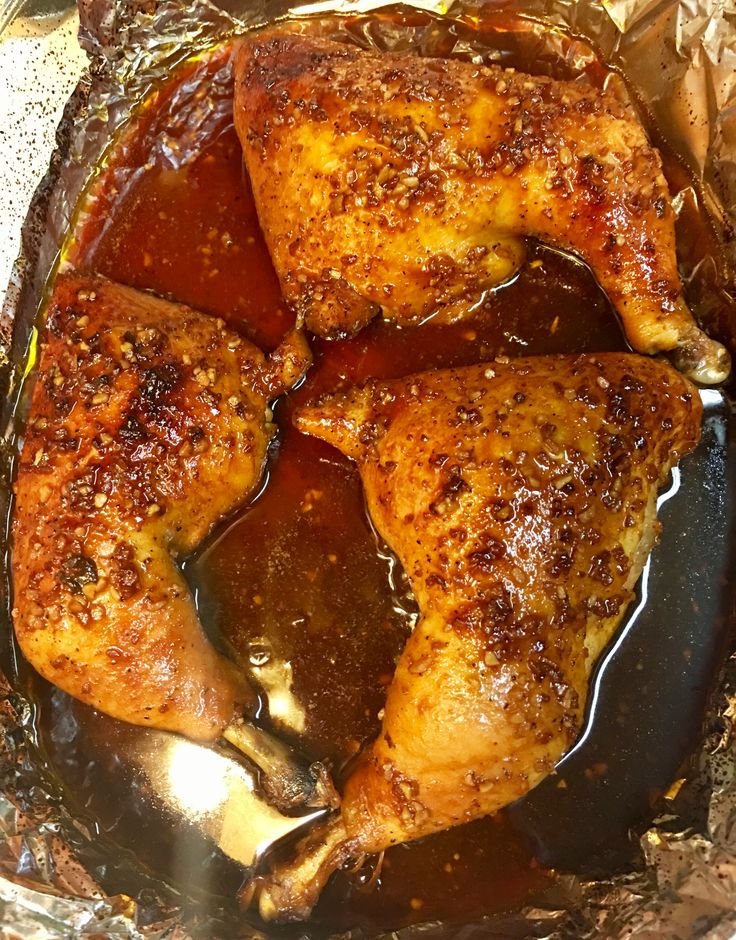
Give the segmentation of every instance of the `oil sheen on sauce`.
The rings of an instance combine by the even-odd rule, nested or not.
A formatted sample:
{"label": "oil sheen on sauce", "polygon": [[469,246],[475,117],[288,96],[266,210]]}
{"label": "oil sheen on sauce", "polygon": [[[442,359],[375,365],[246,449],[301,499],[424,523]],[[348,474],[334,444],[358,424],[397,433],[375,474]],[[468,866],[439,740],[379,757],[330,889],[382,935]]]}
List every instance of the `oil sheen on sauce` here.
{"label": "oil sheen on sauce", "polygon": [[[272,723],[310,757],[329,761],[336,773],[377,733],[385,691],[416,614],[399,566],[377,539],[366,516],[358,473],[352,463],[327,445],[295,432],[289,421],[294,406],[327,391],[366,380],[526,354],[619,350],[627,348],[613,311],[585,266],[554,250],[531,243],[527,263],[514,281],[491,294],[471,318],[454,325],[399,329],[378,319],[353,339],[329,342],[313,339],[314,365],[300,388],[274,406],[279,430],[261,493],[184,565],[205,625],[262,688]],[[266,349],[274,348],[291,323],[259,227],[229,107],[231,50],[225,46],[182,66],[149,97],[100,176],[94,200],[80,219],[67,259],[79,268],[162,294],[221,318]],[[517,907],[545,889],[548,883],[534,835],[513,812],[501,814],[386,853],[380,872],[340,873],[329,884],[313,918],[324,928],[339,929],[357,925],[392,928],[423,920],[464,920]],[[125,743],[141,733],[97,714],[34,679],[41,734],[54,771],[97,828],[152,874],[185,886],[197,882],[231,918],[242,873],[193,829],[158,806],[125,760]],[[625,832],[632,819],[647,812],[634,798],[630,813],[617,818],[606,835],[607,849],[627,855]],[[580,775],[582,787],[597,788],[607,768],[594,766]],[[707,241],[708,229],[696,224],[689,229]],[[510,52],[504,61],[524,68]]]}

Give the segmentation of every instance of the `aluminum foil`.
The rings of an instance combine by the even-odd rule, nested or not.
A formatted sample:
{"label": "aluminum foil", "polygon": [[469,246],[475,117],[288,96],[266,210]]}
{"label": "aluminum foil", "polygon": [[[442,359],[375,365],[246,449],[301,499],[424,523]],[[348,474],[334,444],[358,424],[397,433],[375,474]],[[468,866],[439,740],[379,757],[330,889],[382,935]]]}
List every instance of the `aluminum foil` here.
{"label": "aluminum foil", "polygon": [[[712,296],[731,291],[736,260],[736,39],[733,6],[718,0],[521,0],[454,4],[416,0],[411,5],[452,17],[462,11],[497,9],[514,18],[520,41],[533,59],[542,54],[565,60],[572,71],[581,73],[597,53],[621,70],[654,124],[668,127],[670,141],[701,186],[681,188],[674,202],[683,215],[702,198],[718,230],[723,255],[696,257],[684,278],[705,283]],[[403,929],[392,937],[442,937],[631,938],[736,938],[736,658],[729,659],[705,720],[703,740],[686,776],[674,783],[656,820],[641,837],[641,869],[601,882],[562,877],[540,906],[461,927],[430,923]],[[247,5],[231,0],[223,10],[206,2],[80,0],[81,43],[90,55],[90,67],[66,108],[50,170],[35,196],[22,231],[22,254],[15,268],[3,311],[3,350],[12,365],[3,372],[7,419],[13,404],[36,311],[93,168],[102,161],[112,136],[123,133],[136,103],[176,62],[232,33],[282,17],[365,12],[380,5],[376,0],[325,0],[290,8],[288,0]],[[91,871],[78,862],[78,849],[95,845],[94,832],[62,807],[35,751],[32,706],[3,679],[0,692],[0,938],[123,937],[135,938],[260,937],[257,931],[244,925],[236,934],[190,909],[175,891],[155,882],[136,897],[106,896]],[[735,349],[736,325],[705,306],[700,315]],[[7,476],[11,473],[12,453],[6,438],[2,455]],[[406,42],[406,33],[382,36],[383,45]],[[725,612],[736,623],[735,610]]]}

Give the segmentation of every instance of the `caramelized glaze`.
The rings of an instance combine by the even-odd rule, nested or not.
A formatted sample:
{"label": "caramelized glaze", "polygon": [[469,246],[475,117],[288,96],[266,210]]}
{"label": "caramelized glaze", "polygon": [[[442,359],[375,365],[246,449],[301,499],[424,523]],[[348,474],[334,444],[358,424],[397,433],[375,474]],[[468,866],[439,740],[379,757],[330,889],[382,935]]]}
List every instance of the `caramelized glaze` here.
{"label": "caramelized glaze", "polygon": [[[467,321],[447,326],[430,322],[417,331],[376,320],[352,340],[312,342],[315,363],[304,384],[274,409],[280,434],[271,452],[267,484],[251,506],[234,518],[185,569],[205,624],[270,696],[271,721],[313,756],[329,757],[338,773],[378,730],[385,690],[416,615],[402,572],[369,527],[357,470],[336,450],[296,432],[289,423],[294,406],[320,394],[373,377],[392,378],[429,368],[458,366],[508,355],[627,349],[616,315],[586,268],[564,254],[531,243],[526,266]],[[95,185],[96,197],[81,217],[65,257],[79,268],[159,293],[217,316],[267,351],[275,347],[294,321],[281,298],[250,195],[230,109],[232,48],[224,44],[202,59],[185,63],[151,95],[116,147]],[[545,802],[474,823],[388,852],[369,892],[363,888],[372,871],[340,872],[330,883],[314,916],[316,923],[338,930],[357,924],[392,927],[429,919],[468,920],[525,903],[549,883],[536,858],[555,859],[545,842]],[[210,896],[210,910],[220,907],[234,917],[233,897],[243,872],[158,801],[125,758],[140,732],[98,715],[30,676],[42,745],[71,805],[111,842],[137,854],[134,865]],[[628,856],[626,830],[649,811],[649,790],[662,785],[653,765],[633,782],[617,777],[614,789],[625,794],[608,820],[581,818],[581,805],[600,792],[607,767],[573,769],[561,832],[580,827],[620,857]],[[506,16],[486,22],[489,48],[502,63],[529,69]],[[685,213],[687,267],[715,247],[713,233],[694,208]],[[431,41],[434,51],[449,51],[458,37],[483,25],[442,27]],[[348,35],[371,36],[370,24],[359,18],[343,27]],[[540,71],[570,78],[567,63],[543,61]],[[396,22],[415,25],[419,36],[431,18],[413,12]],[[665,153],[665,175],[682,184],[682,168]],[[608,70],[593,59],[587,73],[600,85]],[[565,862],[573,867],[591,860],[578,858],[571,849]],[[202,87],[213,106],[202,120]],[[124,887],[132,892],[146,882],[142,875]]]}

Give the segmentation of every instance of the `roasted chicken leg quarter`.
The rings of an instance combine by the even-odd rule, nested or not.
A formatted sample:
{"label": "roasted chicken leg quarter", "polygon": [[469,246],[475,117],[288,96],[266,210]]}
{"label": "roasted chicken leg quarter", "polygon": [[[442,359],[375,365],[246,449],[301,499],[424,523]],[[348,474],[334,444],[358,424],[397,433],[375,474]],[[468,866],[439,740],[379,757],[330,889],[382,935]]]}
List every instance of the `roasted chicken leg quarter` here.
{"label": "roasted chicken leg quarter", "polygon": [[308,328],[324,336],[349,334],[363,327],[377,312],[400,323],[416,323],[434,315],[450,321],[470,312],[485,290],[508,280],[524,261],[524,236],[532,236],[573,252],[586,261],[619,314],[631,347],[643,353],[671,352],[676,365],[699,382],[716,383],[726,379],[730,366],[727,351],[698,329],[683,298],[677,267],[673,211],[658,152],[650,145],[632,107],[594,88],[461,61],[421,58],[409,54],[369,52],[321,38],[280,31],[246,37],[237,57],[235,73],[235,118],[262,228],[287,300],[306,315]]}
{"label": "roasted chicken leg quarter", "polygon": [[212,317],[99,278],[69,274],[58,278],[52,297],[18,472],[13,533],[14,624],[18,641],[29,662],[47,679],[80,700],[126,722],[176,731],[198,740],[214,740],[255,696],[237,670],[210,645],[199,622],[194,601],[174,560],[193,551],[214,525],[247,498],[260,479],[272,431],[268,401],[296,381],[308,364],[308,352],[298,337],[289,337],[271,359]]}
{"label": "roasted chicken leg quarter", "polygon": [[590,672],[621,620],[658,531],[656,493],[672,467],[700,438],[701,402],[692,384],[669,366],[628,353],[593,356],[540,357],[423,374],[340,393],[296,412],[296,426],[335,445],[358,463],[372,521],[405,567],[422,615],[407,644],[388,692],[381,732],[346,781],[340,815],[310,835],[291,862],[276,867],[260,884],[260,909],[265,917],[305,917],[330,873],[343,862],[495,812],[539,784],[577,737],[584,713]]}

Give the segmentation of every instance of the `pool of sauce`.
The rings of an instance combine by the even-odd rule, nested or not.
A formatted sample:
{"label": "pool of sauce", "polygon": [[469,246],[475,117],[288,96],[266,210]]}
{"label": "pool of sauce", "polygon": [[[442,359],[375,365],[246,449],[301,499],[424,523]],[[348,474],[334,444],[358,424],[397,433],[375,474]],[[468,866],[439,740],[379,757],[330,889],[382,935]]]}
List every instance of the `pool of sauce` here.
{"label": "pool of sauce", "polygon": [[[518,355],[627,349],[617,318],[586,267],[561,252],[530,242],[527,263],[512,282],[489,294],[473,316],[455,325],[400,329],[378,319],[352,340],[312,342],[315,364],[299,388],[274,406],[278,429],[262,490],[235,518],[226,521],[184,568],[208,631],[251,675],[264,693],[263,720],[310,757],[328,761],[336,775],[377,732],[385,691],[417,613],[399,565],[370,528],[356,466],[328,445],[295,432],[289,421],[295,405],[330,390],[381,377]],[[151,94],[114,149],[77,224],[65,257],[76,267],[164,295],[220,317],[265,349],[273,349],[291,324],[259,227],[231,115],[231,49],[226,45],[182,66]],[[634,858],[628,829],[646,819],[693,741],[716,654],[714,641],[691,683],[695,690],[680,732],[643,767],[627,756],[620,729],[637,725],[630,715],[663,702],[655,677],[636,704],[624,692],[611,700],[593,749],[573,758],[539,791],[507,812],[387,852],[379,870],[371,863],[358,873],[340,872],[332,879],[313,917],[319,929],[392,928],[424,920],[468,921],[528,903],[551,885],[550,865],[585,873],[610,870]],[[137,769],[126,761],[126,749],[145,732],[108,719],[30,676],[41,745],[69,803],[135,869],[202,898],[228,922],[237,917],[233,898],[244,873],[184,818],[162,804]],[[410,14],[394,24],[413,29],[435,51],[449,50],[465,29],[477,44],[480,24],[441,26],[424,14]],[[486,25],[489,57],[524,68],[523,48],[501,18]],[[686,214],[688,265],[715,248],[712,232],[694,208]],[[616,688],[651,654],[646,646],[630,654]],[[372,22],[357,18],[342,24],[344,33],[371,38]],[[682,181],[682,169],[664,151],[670,180]],[[541,64],[543,70],[566,78],[564,61]],[[593,59],[587,72],[601,82],[606,70]],[[681,666],[682,646],[675,637],[672,655]],[[141,888],[134,880],[122,886],[131,893]],[[97,867],[101,880],[116,866]]]}

